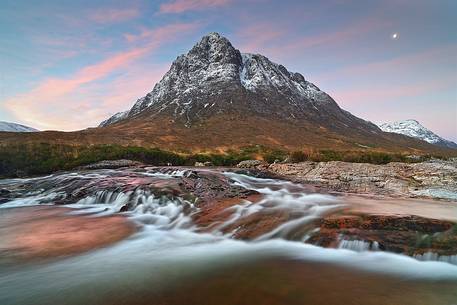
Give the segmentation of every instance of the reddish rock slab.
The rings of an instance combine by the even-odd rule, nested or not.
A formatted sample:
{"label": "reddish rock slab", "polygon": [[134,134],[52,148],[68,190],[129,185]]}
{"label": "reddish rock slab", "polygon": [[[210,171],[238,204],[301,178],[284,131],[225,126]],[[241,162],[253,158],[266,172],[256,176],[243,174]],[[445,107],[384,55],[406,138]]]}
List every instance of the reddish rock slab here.
{"label": "reddish rock slab", "polygon": [[25,259],[48,258],[73,255],[109,245],[119,241],[133,234],[137,229],[135,225],[123,216],[117,215],[109,216],[91,217],[80,215],[72,215],[67,213],[73,209],[60,207],[42,206],[40,207],[29,207],[6,209],[0,210],[0,253],[3,258]]}

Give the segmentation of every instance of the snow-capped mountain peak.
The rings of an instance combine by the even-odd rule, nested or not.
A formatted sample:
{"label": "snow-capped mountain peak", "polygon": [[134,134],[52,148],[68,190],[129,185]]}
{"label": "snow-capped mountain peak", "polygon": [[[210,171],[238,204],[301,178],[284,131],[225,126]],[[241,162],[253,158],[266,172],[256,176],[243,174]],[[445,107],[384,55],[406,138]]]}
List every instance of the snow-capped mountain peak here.
{"label": "snow-capped mountain peak", "polygon": [[15,132],[35,132],[39,131],[39,130],[26,126],[20,124],[2,121],[0,121],[0,131]]}
{"label": "snow-capped mountain peak", "polygon": [[382,133],[377,126],[356,117],[341,109],[331,97],[309,81],[301,73],[291,72],[282,65],[273,62],[265,56],[258,54],[242,53],[233,46],[228,39],[216,33],[209,33],[198,42],[185,54],[178,56],[162,79],[154,86],[153,90],[138,100],[129,111],[117,114],[102,123],[101,128],[116,123],[136,121],[143,122],[162,119],[169,124],[179,125],[188,128],[222,116],[241,119],[257,117],[266,120],[286,122],[293,124],[308,124],[347,133],[352,129],[372,134]]}
{"label": "snow-capped mountain peak", "polygon": [[416,120],[412,119],[390,123],[385,123],[378,126],[385,132],[388,132],[400,134],[419,139],[427,142],[433,144],[445,147],[453,148],[457,148],[457,144],[451,141],[445,139],[437,135],[422,125]]}

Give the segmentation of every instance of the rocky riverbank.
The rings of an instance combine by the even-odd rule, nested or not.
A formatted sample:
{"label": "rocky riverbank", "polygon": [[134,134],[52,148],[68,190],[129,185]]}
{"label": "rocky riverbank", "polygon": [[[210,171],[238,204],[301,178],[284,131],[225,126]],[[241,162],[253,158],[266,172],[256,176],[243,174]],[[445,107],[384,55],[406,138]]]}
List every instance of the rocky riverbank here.
{"label": "rocky riverbank", "polygon": [[326,162],[279,163],[268,165],[263,163],[250,167],[296,182],[315,185],[326,190],[349,193],[378,195],[394,197],[415,198],[428,198],[448,200],[453,201],[457,200],[457,160],[449,161],[436,160],[420,163],[404,163],[394,162],[384,165],[379,165],[363,163],[352,163],[336,161]]}

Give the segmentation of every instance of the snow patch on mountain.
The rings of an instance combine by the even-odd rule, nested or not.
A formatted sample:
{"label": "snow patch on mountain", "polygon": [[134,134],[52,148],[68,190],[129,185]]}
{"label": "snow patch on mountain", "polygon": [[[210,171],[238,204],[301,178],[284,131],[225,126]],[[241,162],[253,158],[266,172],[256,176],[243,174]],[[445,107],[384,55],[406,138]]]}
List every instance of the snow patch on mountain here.
{"label": "snow patch on mountain", "polygon": [[457,144],[451,141],[445,139],[437,135],[428,129],[423,126],[416,120],[408,119],[409,120],[400,121],[392,123],[385,123],[378,126],[385,132],[388,132],[400,134],[419,139],[427,142],[433,144],[445,147],[453,148],[457,148]]}
{"label": "snow patch on mountain", "polygon": [[15,123],[0,121],[0,131],[15,132],[36,132],[40,130],[23,125]]}

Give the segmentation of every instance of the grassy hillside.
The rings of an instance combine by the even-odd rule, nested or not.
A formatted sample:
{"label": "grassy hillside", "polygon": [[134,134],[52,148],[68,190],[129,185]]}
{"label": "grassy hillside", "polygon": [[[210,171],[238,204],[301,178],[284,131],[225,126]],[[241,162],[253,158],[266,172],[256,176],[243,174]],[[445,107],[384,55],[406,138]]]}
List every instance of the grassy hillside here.
{"label": "grassy hillside", "polygon": [[89,146],[87,145],[114,144],[124,146],[137,146],[150,148],[159,147],[164,150],[191,153],[207,152],[222,153],[231,150],[239,150],[245,147],[260,145],[278,150],[290,151],[312,149],[316,150],[355,151],[381,151],[389,153],[436,154],[446,156],[457,155],[457,151],[438,147],[409,137],[390,133],[385,133],[380,130],[375,133],[368,133],[355,129],[337,133],[331,130],[305,122],[300,123],[277,120],[270,120],[259,117],[247,117],[243,118],[227,115],[218,115],[197,123],[189,128],[182,124],[178,124],[168,117],[156,116],[152,118],[145,115],[140,117],[104,128],[94,128],[72,132],[49,131],[34,133],[0,133],[0,145],[40,143]]}
{"label": "grassy hillside", "polygon": [[[283,150],[271,149],[259,145],[245,147],[238,150],[229,150],[223,153],[187,153],[167,151],[157,148],[150,148],[134,146],[123,146],[114,144],[108,145],[92,145],[82,146],[42,143],[30,143],[26,144],[12,144],[0,146],[0,177],[20,177],[45,174],[60,170],[67,170],[104,160],[130,159],[153,165],[165,165],[169,163],[176,166],[183,165],[191,166],[198,162],[204,162],[208,161],[217,166],[233,166],[243,160],[252,159],[261,159],[271,163],[278,160],[283,162],[286,158],[291,162],[299,162],[307,160],[318,161],[330,161],[337,160],[351,162],[364,162],[378,164],[383,164],[394,161],[413,162],[419,160],[410,160],[403,154],[372,151],[351,151],[317,150],[312,149],[289,152]],[[429,157],[424,155],[422,159]]]}

